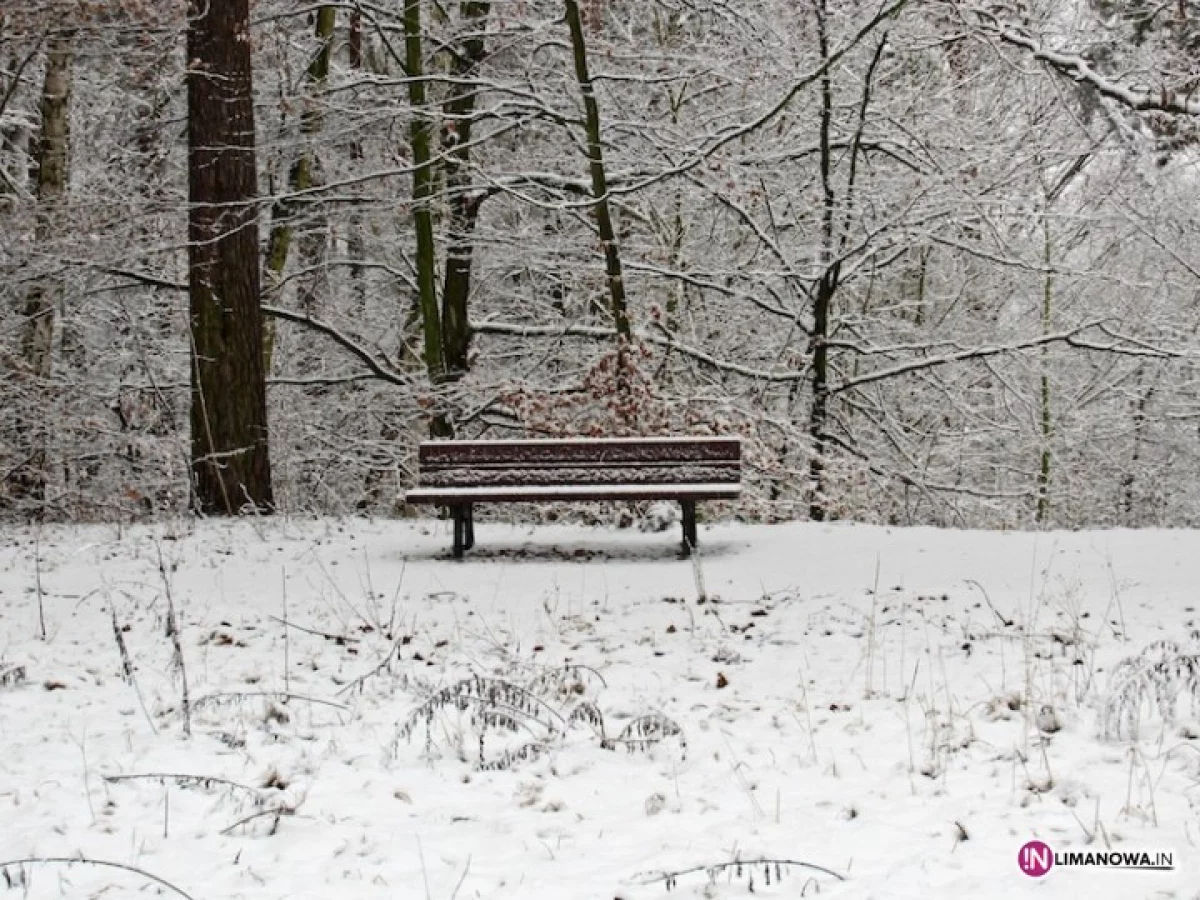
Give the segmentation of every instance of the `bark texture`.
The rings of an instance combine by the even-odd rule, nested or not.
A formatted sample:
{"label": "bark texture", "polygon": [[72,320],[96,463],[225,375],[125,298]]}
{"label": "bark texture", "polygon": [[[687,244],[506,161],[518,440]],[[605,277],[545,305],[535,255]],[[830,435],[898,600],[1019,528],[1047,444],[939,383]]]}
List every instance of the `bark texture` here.
{"label": "bark texture", "polygon": [[604,253],[612,316],[619,339],[626,344],[632,340],[632,335],[622,271],[621,258],[612,220],[605,165],[603,155],[600,117],[593,81],[588,68],[586,43],[577,0],[565,0],[566,16],[570,32],[575,73],[584,105],[588,155],[597,227]]}
{"label": "bark texture", "polygon": [[[57,308],[61,300],[61,286],[56,278],[48,277],[37,282],[24,300],[21,351],[22,361],[36,391],[37,409],[29,419],[19,425],[23,458],[9,476],[12,499],[35,504],[39,513],[46,496],[49,439],[51,423],[47,421],[49,400],[45,386],[53,367],[53,345]],[[70,35],[62,34],[49,41],[41,102],[41,134],[37,152],[36,194],[37,198],[36,239],[40,247],[54,239],[56,223],[62,221],[60,210],[68,185],[70,124],[69,119],[73,53]]]}
{"label": "bark texture", "polygon": [[468,192],[468,172],[472,127],[478,89],[469,82],[486,56],[483,31],[491,4],[487,2],[466,2],[462,4],[462,18],[468,25],[469,33],[455,55],[452,70],[453,81],[442,110],[446,121],[442,140],[445,153],[444,169],[449,209],[449,228],[442,301],[442,323],[445,366],[450,379],[458,378],[469,369],[469,341],[468,308],[472,275],[474,235],[481,199]]}
{"label": "bark texture", "polygon": [[[816,286],[813,305],[813,323],[810,343],[812,356],[809,431],[812,452],[809,468],[810,493],[809,518],[815,521],[823,521],[827,517],[829,503],[826,474],[828,439],[827,431],[829,395],[829,349],[828,345],[831,311],[840,275],[840,267],[834,260],[836,198],[832,180],[833,153],[831,141],[833,106],[831,77],[826,69],[820,80],[821,101],[819,126],[820,170],[822,195],[820,264],[823,271]],[[823,60],[829,60],[829,45],[826,27],[824,0],[814,3],[819,49]]]}
{"label": "bark texture", "polygon": [[189,238],[189,284],[192,350],[191,450],[195,509],[206,514],[232,515],[247,509],[270,511],[273,501],[267,430],[258,240],[256,163],[248,0],[189,0],[188,40]]}

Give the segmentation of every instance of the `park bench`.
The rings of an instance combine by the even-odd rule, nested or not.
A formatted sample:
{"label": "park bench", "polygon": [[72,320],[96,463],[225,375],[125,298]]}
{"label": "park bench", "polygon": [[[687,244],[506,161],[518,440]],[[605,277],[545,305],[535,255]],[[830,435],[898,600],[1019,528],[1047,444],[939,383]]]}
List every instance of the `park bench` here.
{"label": "park bench", "polygon": [[679,501],[682,509],[683,552],[686,557],[697,544],[695,502],[737,498],[740,492],[741,444],[738,437],[660,437],[640,438],[425,441],[418,446],[419,485],[405,494],[408,504],[429,504],[450,508],[454,523],[453,554],[457,558],[474,545],[473,505],[483,503],[516,502],[659,500]]}

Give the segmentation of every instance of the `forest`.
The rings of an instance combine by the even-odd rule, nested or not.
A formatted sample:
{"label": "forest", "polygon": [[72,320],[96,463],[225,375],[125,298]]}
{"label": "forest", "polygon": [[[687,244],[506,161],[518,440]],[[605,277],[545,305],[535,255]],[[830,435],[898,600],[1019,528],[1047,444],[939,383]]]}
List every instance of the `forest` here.
{"label": "forest", "polygon": [[0,0],[0,518],[64,521],[131,520],[181,512],[403,515],[420,439],[592,435],[741,435],[747,490],[725,513],[746,520],[835,519],[972,528],[1192,526],[1200,521],[1200,265],[1197,151],[1200,129],[1200,2],[1192,0],[415,0]]}

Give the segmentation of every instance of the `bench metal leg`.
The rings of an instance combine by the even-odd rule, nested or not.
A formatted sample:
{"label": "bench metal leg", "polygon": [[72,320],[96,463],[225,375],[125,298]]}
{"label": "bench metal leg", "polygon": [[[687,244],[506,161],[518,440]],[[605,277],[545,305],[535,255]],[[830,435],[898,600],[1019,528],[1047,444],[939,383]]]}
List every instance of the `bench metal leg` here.
{"label": "bench metal leg", "polygon": [[462,558],[464,551],[464,541],[466,529],[466,523],[464,509],[461,505],[453,505],[451,509],[453,520],[453,556],[456,558]]}
{"label": "bench metal leg", "polygon": [[696,509],[694,500],[681,500],[682,514],[683,542],[683,556],[688,557],[697,545]]}
{"label": "bench metal leg", "polygon": [[473,522],[473,504],[467,503],[464,508],[465,512],[465,549],[469,550],[474,546],[475,540]]}

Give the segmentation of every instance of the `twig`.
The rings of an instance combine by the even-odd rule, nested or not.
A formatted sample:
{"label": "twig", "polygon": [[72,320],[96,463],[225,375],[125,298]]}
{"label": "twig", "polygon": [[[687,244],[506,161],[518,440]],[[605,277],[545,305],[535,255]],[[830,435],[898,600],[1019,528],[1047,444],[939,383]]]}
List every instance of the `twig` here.
{"label": "twig", "polygon": [[469,854],[468,856],[463,871],[450,897],[450,900],[455,900],[469,872],[472,858]]}
{"label": "twig", "polygon": [[427,869],[426,868],[420,836],[416,836],[419,857],[424,885],[426,900],[431,900],[431,896],[429,886]]}
{"label": "twig", "polygon": [[126,644],[116,615],[115,608],[110,599],[110,613],[112,630],[119,653],[123,680],[127,683],[133,684],[133,669]]}
{"label": "twig", "polygon": [[86,800],[92,820],[93,825],[97,823],[97,818],[91,796],[90,783],[90,769],[86,749],[86,726],[78,743],[81,753],[83,768],[83,780]]}
{"label": "twig", "polygon": [[41,529],[40,524],[35,530],[35,581],[41,641],[46,641],[47,635],[44,612],[44,595],[41,574],[41,566],[40,535]]}
{"label": "twig", "polygon": [[115,606],[110,595],[108,597],[112,628],[114,637],[121,659],[123,679],[132,686],[139,702],[140,707],[153,733],[158,733],[152,717],[147,708],[141,691],[136,679],[124,636],[116,616]]}
{"label": "twig", "polygon": [[[1128,644],[1129,634],[1126,624],[1120,588],[1112,562],[1111,553],[1106,557],[1106,563],[1111,585],[1111,596],[1109,606],[1105,611],[1103,618],[1105,624],[1111,628],[1115,636],[1122,639]],[[1117,636],[1116,629],[1109,619],[1108,612],[1114,601],[1116,605],[1121,623],[1121,633]]]}
{"label": "twig", "polygon": [[163,582],[167,604],[167,613],[166,634],[171,639],[173,647],[173,663],[179,672],[181,680],[181,702],[183,718],[183,731],[185,739],[191,737],[191,706],[188,682],[182,648],[181,625],[173,599],[170,581],[163,558],[161,544],[157,544],[157,551],[159,572]]}
{"label": "twig", "polygon": [[413,384],[413,378],[405,373],[395,369],[384,359],[377,357],[353,338],[328,323],[275,306],[262,305],[262,313],[267,316],[304,326],[324,335],[360,361],[375,378],[397,386],[408,387]]}
{"label": "twig", "polygon": [[113,868],[134,873],[155,882],[187,900],[196,899],[175,885],[156,875],[138,867],[122,863],[100,860],[96,860],[80,856],[78,857],[31,857],[0,861],[0,870],[4,869],[9,866],[21,866],[27,864],[62,864],[66,865],[81,864]]}
{"label": "twig", "polygon": [[285,700],[294,700],[332,707],[343,711],[349,709],[345,705],[335,702],[293,693],[278,691],[261,691],[257,692],[219,692],[206,695],[196,699],[195,708],[229,699],[241,700],[251,698],[277,698]]}
{"label": "twig", "polygon": [[388,668],[394,660],[399,658],[401,640],[394,640],[388,652],[378,664],[367,672],[353,679],[337,691],[337,695],[341,695],[356,687],[360,688],[368,680]]}
{"label": "twig", "polygon": [[358,642],[360,639],[354,636],[329,633],[299,625],[286,619],[272,616],[267,616],[271,620],[300,631],[329,640],[337,642],[338,644]]}
{"label": "twig", "polygon": [[1013,627],[1014,621],[1003,616],[993,604],[986,591],[979,582],[972,579],[966,579],[965,582],[979,590],[988,606],[1000,621],[1004,627]]}
{"label": "twig", "polygon": [[[865,697],[869,699],[873,696],[874,666],[878,597],[881,568],[881,558],[877,552],[872,591],[872,600],[870,616],[867,624],[866,675],[866,682]],[[903,677],[903,668],[901,668],[901,677]],[[885,690],[886,688],[886,674],[885,676]]]}
{"label": "twig", "polygon": [[51,30],[47,29],[41,34],[33,47],[11,73],[12,80],[0,101],[0,114],[3,114],[18,88],[22,83],[22,74],[24,70],[37,56],[43,44],[51,34]]}
{"label": "twig", "polygon": [[286,626],[287,616],[288,618],[286,568],[282,569],[282,603],[283,621],[285,625],[283,634],[284,644],[284,690],[290,694],[290,651],[289,630]]}
{"label": "twig", "polygon": [[294,814],[294,810],[286,805],[258,811],[242,818],[228,826],[220,832],[223,836],[230,833],[235,829],[256,819],[272,815],[275,815],[275,822],[272,828],[272,834],[278,826],[279,819],[284,816],[290,816]]}
{"label": "twig", "polygon": [[1200,116],[1200,101],[1193,100],[1190,93],[1172,91],[1165,88],[1148,91],[1134,90],[1105,77],[1094,69],[1089,61],[1082,55],[1059,51],[1048,47],[1026,34],[1005,26],[993,12],[985,9],[968,7],[975,17],[981,29],[1007,43],[1025,50],[1033,58],[1075,82],[1088,84],[1101,95],[1137,111],[1159,111],[1177,115]]}
{"label": "twig", "polygon": [[257,788],[219,777],[197,775],[182,773],[153,773],[134,773],[122,775],[108,775],[102,776],[104,781],[110,783],[117,783],[144,779],[148,780],[173,781],[180,785],[191,783],[206,787],[211,784],[240,790],[254,795],[255,799],[261,801],[262,797]]}
{"label": "twig", "polygon": [[748,867],[764,865],[775,866],[801,867],[816,871],[833,877],[840,881],[847,880],[844,876],[832,870],[819,865],[797,860],[785,859],[760,858],[749,860],[737,859],[710,865],[700,865],[685,869],[672,872],[661,872],[657,875],[645,877],[640,883],[645,884],[651,884],[659,882],[672,882],[679,877],[699,872],[714,873],[731,867],[744,866]]}

